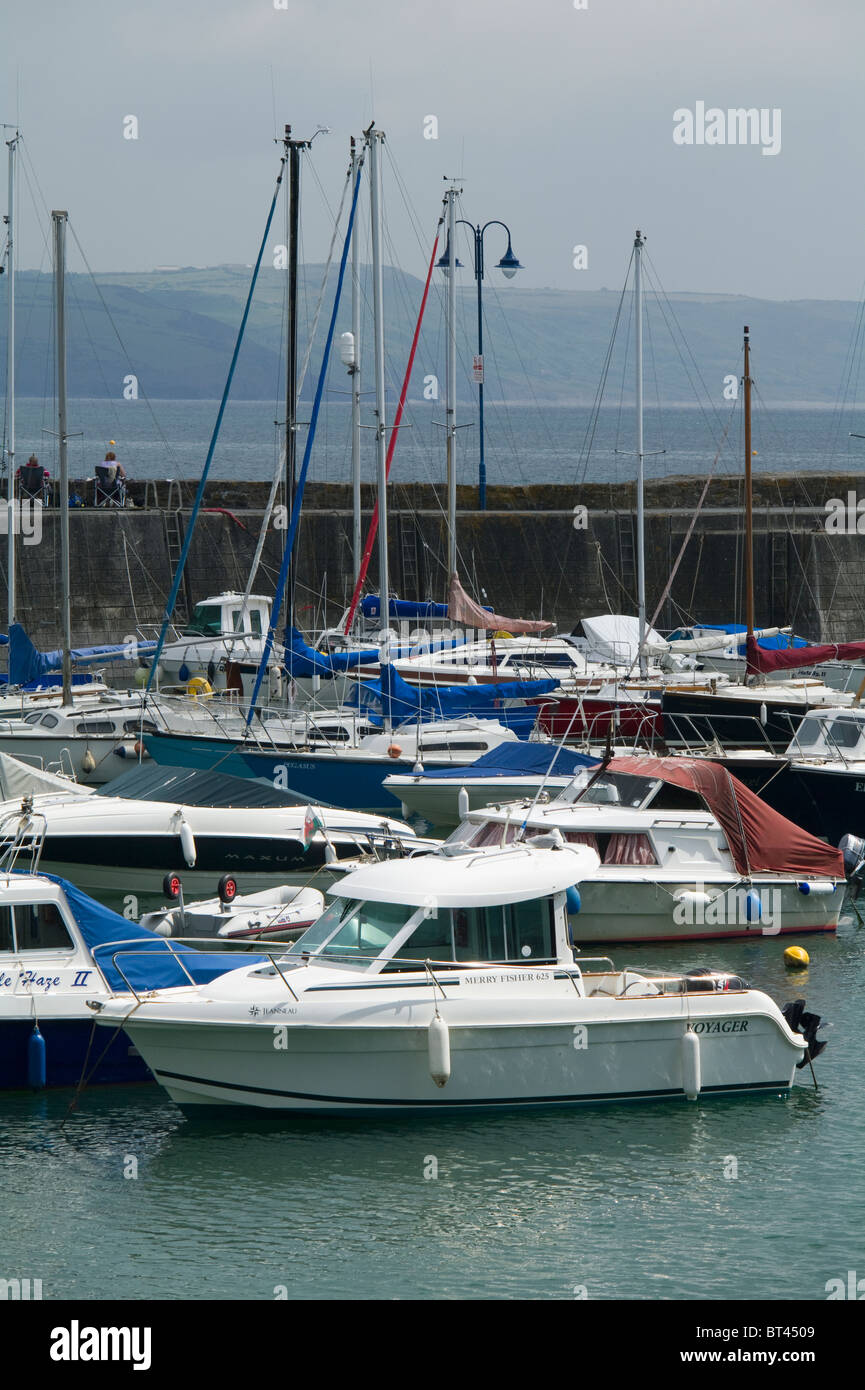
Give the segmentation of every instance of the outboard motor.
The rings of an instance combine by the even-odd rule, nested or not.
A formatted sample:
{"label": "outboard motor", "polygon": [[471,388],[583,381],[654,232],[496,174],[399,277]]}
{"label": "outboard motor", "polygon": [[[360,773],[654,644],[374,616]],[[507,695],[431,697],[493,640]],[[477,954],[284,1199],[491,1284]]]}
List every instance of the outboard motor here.
{"label": "outboard motor", "polygon": [[[792,1031],[801,1033],[805,1040],[807,1048],[804,1058],[797,1064],[797,1068],[802,1068],[810,1061],[814,1060],[826,1046],[826,1040],[818,1040],[815,1035],[821,1024],[821,1016],[805,1011],[805,999],[798,999],[787,1003],[782,1007],[782,1013]],[[844,839],[855,837],[848,836]]]}
{"label": "outboard motor", "polygon": [[852,834],[846,834],[839,840],[838,849],[842,854],[844,865],[845,875],[849,884],[853,887],[855,897],[861,891],[865,877],[865,839]]}

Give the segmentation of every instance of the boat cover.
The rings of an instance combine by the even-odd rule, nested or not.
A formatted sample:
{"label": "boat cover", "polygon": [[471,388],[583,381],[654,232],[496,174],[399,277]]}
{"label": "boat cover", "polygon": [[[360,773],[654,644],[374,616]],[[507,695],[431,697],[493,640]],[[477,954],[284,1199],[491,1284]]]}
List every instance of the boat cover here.
{"label": "boat cover", "polygon": [[458,575],[454,573],[451,578],[449,587],[447,613],[451,620],[476,629],[489,630],[507,630],[514,634],[538,633],[555,625],[546,619],[538,621],[510,618],[496,614],[474,602],[466,592],[460,582]]}
{"label": "boat cover", "polygon": [[[431,602],[418,602],[389,598],[389,616],[393,618],[412,619],[444,619],[448,617],[448,605]],[[380,613],[380,595],[366,595],[361,602],[361,612],[365,618],[377,618]]]}
{"label": "boat cover", "polygon": [[32,766],[4,752],[0,752],[0,799],[6,801],[34,795],[60,793],[71,796],[91,796],[95,790],[91,787],[82,785],[66,777],[60,776]]}
{"label": "boat cover", "polygon": [[[43,876],[61,887],[86,945],[92,952],[110,989],[125,994],[131,985],[136,991],[184,986],[190,983],[186,970],[196,983],[203,984],[232,969],[266,961],[267,957],[243,954],[242,958],[229,952],[208,954],[173,942],[170,948],[165,939],[97,902],[71,883],[46,872]],[[114,954],[121,958],[122,974],[113,961]],[[185,969],[179,964],[173,952],[182,956]],[[108,949],[116,943],[116,952]]]}
{"label": "boat cover", "polygon": [[533,724],[537,717],[537,708],[532,706],[529,711],[505,707],[508,700],[526,700],[532,697],[545,695],[558,688],[560,682],[555,679],[486,684],[437,685],[429,688],[412,686],[403,679],[392,664],[384,664],[378,680],[359,683],[354,695],[359,707],[373,703],[386,716],[396,721],[456,718],[472,715],[494,717],[507,724],[509,715],[521,714]]}
{"label": "boat cover", "polygon": [[[630,665],[639,658],[639,619],[631,615],[611,614],[582,619],[581,626],[590,648],[590,654],[595,659],[619,665]],[[658,652],[667,650],[667,644],[657,631],[646,624],[644,645],[647,652]]]}
{"label": "boat cover", "polygon": [[[680,629],[670,634],[667,640],[671,644],[677,641],[688,641],[690,632],[698,628],[707,633],[714,632],[731,637],[748,632],[744,624],[712,624],[696,622],[693,629]],[[770,636],[760,636],[756,634],[759,647],[764,651],[774,651],[804,648],[808,646],[806,639],[782,632],[778,632]],[[746,643],[743,641],[738,644],[738,654],[746,657]],[[718,642],[718,648],[729,644]]]}
{"label": "boat cover", "polygon": [[861,641],[834,644],[806,645],[792,649],[767,651],[752,637],[746,642],[747,674],[766,673],[779,670],[810,666],[823,662],[835,660],[844,661],[861,661],[865,656],[865,642]]}
{"label": "boat cover", "polygon": [[[10,685],[25,685],[46,675],[62,669],[63,651],[59,650],[46,653],[39,652],[21,625],[13,622],[10,626],[8,680]],[[81,665],[118,660],[134,660],[140,657],[152,655],[156,647],[156,642],[137,642],[132,650],[131,644],[115,644],[72,649],[70,653],[72,663]]]}
{"label": "boat cover", "polygon": [[[285,652],[284,663],[287,673],[294,678],[307,678],[317,675],[326,679],[353,669],[361,665],[374,665],[379,663],[379,649],[371,647],[350,651],[322,652],[310,647],[297,629],[286,630],[284,646]],[[452,639],[443,639],[423,644],[425,650],[449,649],[462,643]],[[418,651],[417,645],[404,648],[392,646],[390,654],[392,660],[413,655]]]}
{"label": "boat cover", "polygon": [[552,744],[530,743],[520,741],[498,745],[467,766],[429,769],[423,774],[425,779],[454,779],[469,783],[475,779],[537,775],[572,776],[582,768],[599,766],[599,760]]}
{"label": "boat cover", "polygon": [[691,758],[663,758],[646,755],[615,757],[607,764],[609,771],[656,779],[693,791],[701,797],[724,830],[738,872],[746,876],[754,872],[803,874],[844,878],[844,866],[840,851],[813,836],[778,813],[729,773],[725,767],[707,760]]}
{"label": "boat cover", "polygon": [[264,779],[237,777],[225,774],[217,767],[212,770],[166,766],[154,762],[137,765],[93,790],[95,796],[201,807],[243,808],[294,807],[307,800],[292,792],[274,787],[271,781]]}

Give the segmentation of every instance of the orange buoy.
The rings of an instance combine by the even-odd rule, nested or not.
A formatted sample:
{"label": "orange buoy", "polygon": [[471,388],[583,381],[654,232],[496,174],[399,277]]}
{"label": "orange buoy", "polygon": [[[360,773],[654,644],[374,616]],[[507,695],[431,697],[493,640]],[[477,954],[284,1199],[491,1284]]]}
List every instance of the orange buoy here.
{"label": "orange buoy", "polygon": [[393,742],[387,749],[388,756],[395,759],[401,756],[402,752],[401,746]]}

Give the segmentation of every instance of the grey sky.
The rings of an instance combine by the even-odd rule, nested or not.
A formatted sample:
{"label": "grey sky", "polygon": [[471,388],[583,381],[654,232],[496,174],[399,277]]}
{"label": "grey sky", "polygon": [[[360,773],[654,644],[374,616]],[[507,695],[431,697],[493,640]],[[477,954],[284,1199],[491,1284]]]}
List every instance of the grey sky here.
{"label": "grey sky", "polygon": [[[66,207],[95,270],[253,260],[277,168],[273,117],[304,135],[325,123],[333,132],[316,140],[312,158],[328,199],[337,204],[349,139],[375,116],[406,185],[424,243],[431,241],[446,174],[463,175],[463,214],[472,220],[503,219],[512,226],[514,250],[527,267],[521,285],[582,289],[620,286],[636,225],[644,228],[653,260],[666,289],[738,292],[774,298],[858,298],[865,276],[865,89],[861,73],[865,9],[857,0],[591,0],[582,12],[569,0],[441,0],[405,4],[395,0],[288,0],[285,11],[266,0],[7,0],[0,57],[0,121],[19,121],[48,207]],[[672,113],[699,101],[710,107],[781,108],[782,146],[774,158],[754,146],[676,146]],[[424,260],[389,167],[384,168],[391,239],[401,266],[420,275]],[[323,260],[331,230],[319,191],[306,176],[303,249],[308,260]],[[26,184],[21,180],[20,266],[38,267],[43,251]],[[138,141],[123,139],[122,119],[132,113],[141,122]],[[589,269],[572,269],[572,247],[588,245]],[[423,139],[423,120],[437,115],[439,139]]]}

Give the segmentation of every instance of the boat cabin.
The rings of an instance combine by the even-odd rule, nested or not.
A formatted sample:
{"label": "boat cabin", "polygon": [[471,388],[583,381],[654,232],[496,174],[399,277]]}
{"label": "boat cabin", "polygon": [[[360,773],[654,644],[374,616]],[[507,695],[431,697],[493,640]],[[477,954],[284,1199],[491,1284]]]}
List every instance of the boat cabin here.
{"label": "boat cabin", "polygon": [[425,969],[425,964],[471,967],[489,964],[519,966],[575,964],[567,922],[567,893],[583,877],[597,869],[597,856],[585,847],[566,846],[559,840],[554,847],[536,844],[469,852],[463,844],[445,846],[437,853],[361,867],[329,890],[334,900],[314,925],[297,941],[285,957],[289,964],[320,965],[377,973]]}
{"label": "boat cabin", "polygon": [[797,760],[815,760],[847,763],[865,761],[865,709],[838,707],[811,712],[804,715],[786,751],[787,757]]}
{"label": "boat cabin", "polygon": [[196,605],[188,622],[182,630],[182,637],[202,637],[214,639],[243,636],[262,638],[266,635],[269,625],[271,608],[269,598],[251,594],[245,605],[243,595],[235,592],[226,592],[206,599]]}

